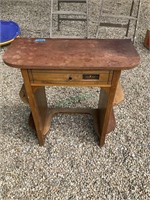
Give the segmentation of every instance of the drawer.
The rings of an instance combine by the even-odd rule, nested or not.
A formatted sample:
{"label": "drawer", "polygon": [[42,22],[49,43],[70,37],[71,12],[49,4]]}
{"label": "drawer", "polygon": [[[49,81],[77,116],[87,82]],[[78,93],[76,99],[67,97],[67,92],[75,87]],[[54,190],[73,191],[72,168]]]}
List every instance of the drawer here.
{"label": "drawer", "polygon": [[68,71],[50,70],[28,70],[31,83],[34,85],[40,84],[47,85],[88,85],[92,86],[93,85],[111,85],[113,71],[78,71],[80,72],[72,71]]}

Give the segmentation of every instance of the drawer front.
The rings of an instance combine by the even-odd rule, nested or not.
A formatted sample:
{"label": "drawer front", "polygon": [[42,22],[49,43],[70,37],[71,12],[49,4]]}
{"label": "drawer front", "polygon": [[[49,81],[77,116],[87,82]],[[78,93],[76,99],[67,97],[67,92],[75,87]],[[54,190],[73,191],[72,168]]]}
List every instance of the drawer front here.
{"label": "drawer front", "polygon": [[57,70],[58,71],[50,70],[28,70],[29,74],[30,80],[33,85],[41,84],[46,85],[88,85],[92,86],[93,85],[111,85],[113,71],[78,71],[80,72],[72,71],[61,71],[61,72]]}

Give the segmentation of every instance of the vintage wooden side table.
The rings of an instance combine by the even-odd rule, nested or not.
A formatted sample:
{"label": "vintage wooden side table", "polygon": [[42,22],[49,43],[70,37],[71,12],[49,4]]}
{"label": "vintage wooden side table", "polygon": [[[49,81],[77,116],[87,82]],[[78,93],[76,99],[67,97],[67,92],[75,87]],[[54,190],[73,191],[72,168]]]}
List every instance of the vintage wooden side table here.
{"label": "vintage wooden side table", "polygon": [[[53,39],[17,38],[8,48],[3,57],[4,62],[11,67],[20,68],[21,70],[28,99],[31,110],[30,121],[33,120],[38,139],[40,145],[44,145],[45,135],[49,131],[51,119],[53,115],[60,112],[63,113],[89,113],[93,115],[95,129],[99,137],[99,145],[103,146],[105,142],[105,138],[107,133],[112,131],[115,127],[115,119],[113,111],[113,103],[121,71],[130,69],[138,65],[140,60],[139,56],[130,40],[126,39],[106,39],[102,40],[96,39]],[[100,96],[97,109],[93,109],[87,108],[88,109],[78,108],[74,109],[64,108],[58,108],[48,109],[45,91],[45,86],[56,86],[99,87],[101,88]]]}

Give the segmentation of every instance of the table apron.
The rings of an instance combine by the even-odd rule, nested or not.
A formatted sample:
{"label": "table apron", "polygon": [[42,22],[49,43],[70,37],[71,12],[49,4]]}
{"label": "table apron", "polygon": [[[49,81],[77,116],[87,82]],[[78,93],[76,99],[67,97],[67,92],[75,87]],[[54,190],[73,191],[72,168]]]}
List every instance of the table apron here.
{"label": "table apron", "polygon": [[108,70],[88,71],[73,71],[69,70],[65,71],[55,70],[33,70],[28,69],[28,71],[30,82],[32,86],[76,86],[85,86],[106,87],[110,87],[111,85],[113,74],[113,70]]}

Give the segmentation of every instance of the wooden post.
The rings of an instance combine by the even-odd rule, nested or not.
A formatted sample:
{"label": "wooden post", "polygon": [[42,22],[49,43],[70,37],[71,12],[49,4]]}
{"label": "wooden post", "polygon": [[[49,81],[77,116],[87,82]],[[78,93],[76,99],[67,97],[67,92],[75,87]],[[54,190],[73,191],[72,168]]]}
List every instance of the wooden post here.
{"label": "wooden post", "polygon": [[45,91],[45,87],[35,87],[31,86],[29,78],[28,71],[23,69],[21,70],[24,81],[25,87],[29,102],[33,119],[37,134],[37,135],[39,142],[40,145],[44,145],[45,135],[49,129],[48,116],[49,118],[47,103]]}
{"label": "wooden post", "polygon": [[[114,71],[112,80],[112,84],[111,87],[107,88],[102,88],[100,93],[99,106],[98,104],[99,110],[99,128],[100,146],[103,146],[105,142],[105,138],[106,134],[108,131],[109,122],[111,122],[111,116],[112,118],[113,110],[113,104],[116,91],[117,86],[121,71]],[[113,127],[114,125],[112,124],[111,126]],[[115,122],[113,121],[112,121],[113,124]]]}

